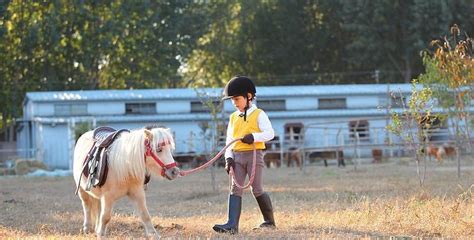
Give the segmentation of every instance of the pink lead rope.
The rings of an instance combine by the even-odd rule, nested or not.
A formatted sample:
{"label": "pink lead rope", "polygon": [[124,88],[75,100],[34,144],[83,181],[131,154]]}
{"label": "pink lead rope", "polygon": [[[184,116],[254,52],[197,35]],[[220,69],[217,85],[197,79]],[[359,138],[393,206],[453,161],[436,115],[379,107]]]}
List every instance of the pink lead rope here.
{"label": "pink lead rope", "polygon": [[[180,176],[185,176],[208,167],[209,166],[223,155],[226,149],[230,147],[231,145],[237,141],[239,141],[243,138],[237,138],[230,142],[222,149],[221,149],[217,155],[208,161],[204,164],[196,168],[188,170],[182,171],[180,171]],[[256,151],[255,144],[253,144],[254,148],[253,149],[253,156],[252,171],[251,175],[247,184],[243,186],[241,185],[236,181],[234,171],[232,167],[230,168],[229,175],[229,180],[230,184],[235,183],[238,188],[240,188],[244,189],[250,187],[253,182],[255,174],[256,162]]]}
{"label": "pink lead rope", "polygon": [[249,181],[246,185],[243,186],[239,184],[235,178],[234,170],[232,166],[230,169],[229,174],[229,179],[230,189],[232,186],[232,180],[238,188],[245,189],[252,185],[252,184],[254,180],[256,168],[256,151],[255,144],[253,144],[254,147],[253,152],[253,156],[252,171],[250,176]]}

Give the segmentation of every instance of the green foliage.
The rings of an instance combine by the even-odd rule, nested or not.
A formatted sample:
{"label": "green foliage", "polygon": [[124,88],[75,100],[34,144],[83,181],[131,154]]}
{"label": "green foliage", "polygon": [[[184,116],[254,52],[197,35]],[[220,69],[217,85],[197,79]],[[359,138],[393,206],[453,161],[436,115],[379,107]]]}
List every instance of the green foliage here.
{"label": "green foliage", "polygon": [[92,130],[93,125],[89,122],[81,122],[76,124],[74,129],[75,139],[76,137],[75,141],[77,141],[78,140],[80,136],[89,131]]}
{"label": "green foliage", "polygon": [[423,186],[426,172],[426,162],[422,172],[420,169],[420,163],[422,159],[424,163],[426,150],[429,139],[428,132],[431,128],[432,120],[432,110],[433,106],[432,97],[432,90],[427,87],[420,87],[419,83],[415,79],[412,82],[412,89],[410,98],[407,105],[402,104],[402,112],[400,113],[391,110],[391,121],[387,128],[387,130],[393,133],[401,138],[409,149],[415,152],[415,158],[420,186]]}
{"label": "green foliage", "polygon": [[162,88],[210,86],[219,88],[233,75],[244,74],[253,78],[258,85],[326,84],[374,82],[373,72],[378,69],[380,82],[396,82],[407,81],[424,70],[418,53],[433,36],[439,36],[453,21],[466,29],[474,29],[474,5],[471,0],[446,1],[442,0],[425,1],[361,0],[356,1],[336,0],[291,1],[285,0],[253,1],[234,0],[226,1],[124,1],[76,1],[66,0],[44,1],[26,1],[14,0],[0,2],[0,111],[5,119],[21,117],[21,103],[25,92],[32,91],[98,89]]}
{"label": "green foliage", "polygon": [[[390,131],[403,138],[417,152],[416,159],[418,164],[420,158],[425,152],[428,139],[427,131],[431,128],[435,118],[443,120],[444,117],[438,115],[432,118],[432,110],[435,104],[443,108],[447,114],[447,118],[451,119],[452,127],[455,131],[456,145],[458,148],[462,145],[470,145],[470,136],[469,125],[472,125],[470,117],[470,108],[472,97],[472,88],[474,81],[474,76],[473,41],[466,33],[465,38],[459,38],[461,32],[457,25],[452,25],[451,30],[452,38],[445,37],[442,41],[438,40],[433,40],[432,45],[436,49],[431,53],[427,51],[422,52],[422,57],[425,68],[425,73],[421,74],[418,79],[413,81],[412,94],[407,108],[403,108],[403,118],[397,113],[392,113],[392,123],[387,127]],[[416,85],[418,81],[424,85],[421,89],[417,89]],[[460,176],[460,161],[458,157],[458,176]],[[412,132],[413,127],[417,129],[416,134]],[[462,141],[467,138],[467,143]],[[466,123],[462,126],[461,122]]]}
{"label": "green foliage", "polygon": [[400,137],[415,150],[418,151],[422,149],[423,145],[428,137],[426,131],[431,128],[432,121],[430,120],[433,116],[432,111],[433,107],[432,102],[432,90],[427,87],[420,87],[419,83],[415,80],[412,81],[412,89],[408,104],[402,106],[402,113],[391,111],[391,122],[387,127],[388,130]]}
{"label": "green foliage", "polygon": [[[434,91],[434,96],[437,100],[439,105],[443,108],[448,110],[455,107],[456,104],[465,106],[470,104],[470,93],[474,78],[474,61],[472,58],[472,45],[469,50],[469,42],[473,43],[471,39],[467,38],[466,40],[460,40],[455,46],[459,50],[451,50],[447,49],[440,51],[441,45],[450,46],[447,44],[450,44],[446,38],[444,44],[437,41],[434,42],[437,48],[434,54],[427,51],[422,52],[423,61],[425,68],[425,73],[421,74],[418,79],[422,84],[430,86]],[[462,52],[456,52],[462,49],[467,49]],[[457,94],[457,98],[452,95]],[[460,100],[457,103],[456,99]]]}
{"label": "green foliage", "polygon": [[21,116],[21,101],[25,92],[32,91],[93,89],[104,88],[134,88],[175,87],[182,86],[182,80],[178,70],[195,44],[196,36],[200,35],[206,21],[199,21],[206,13],[197,7],[201,5],[193,1],[155,1],[151,2],[121,1],[76,1],[64,0],[40,2],[39,1],[0,1],[0,68],[1,90],[0,99],[2,103],[0,111],[9,119]]}
{"label": "green foliage", "polygon": [[[452,36],[446,37],[442,40],[434,40],[432,44],[434,51],[423,51],[423,62],[425,66],[425,73],[420,75],[419,80],[425,85],[433,88],[433,95],[438,103],[452,120],[452,129],[455,129],[455,135],[458,142],[463,138],[469,138],[470,134],[470,126],[472,126],[472,120],[470,116],[470,109],[472,98],[472,89],[474,82],[474,62],[473,53],[474,43],[468,34],[463,34],[457,25],[453,25],[450,30]],[[459,124],[462,122],[466,124]]]}
{"label": "green foliage", "polygon": [[422,85],[429,86],[433,91],[433,96],[437,101],[438,105],[443,108],[446,109],[454,105],[454,100],[450,91],[448,87],[450,81],[449,78],[443,77],[438,68],[435,60],[425,51],[422,54],[423,61],[425,68],[425,73],[421,74],[418,79]]}
{"label": "green foliage", "polygon": [[312,84],[317,81],[329,83],[331,79],[318,79],[317,72],[328,72],[341,71],[341,39],[334,35],[338,33],[333,27],[337,27],[338,16],[335,9],[339,7],[339,3],[313,2],[304,3],[296,1],[228,1],[211,10],[211,16],[215,16],[221,21],[212,22],[208,32],[199,39],[197,48],[193,50],[188,62],[188,67],[184,74],[195,81],[200,86],[220,86],[231,77],[238,74],[251,76],[255,81],[257,85],[273,85]]}
{"label": "green foliage", "polygon": [[474,16],[468,12],[474,12],[474,5],[471,0],[451,1],[436,0],[430,1],[416,0],[408,1],[380,0],[376,1],[363,0],[359,1],[344,1],[343,8],[343,20],[342,25],[344,32],[350,36],[351,41],[347,42],[345,60],[356,69],[381,69],[386,80],[393,81],[400,78],[405,82],[409,82],[423,71],[423,66],[419,54],[420,50],[424,49],[434,36],[442,36],[453,22],[464,25],[467,29],[473,29]]}
{"label": "green foliage", "polygon": [[[348,1],[342,0],[320,1],[298,1],[274,0],[270,1],[230,1],[220,2],[210,9],[211,18],[220,20],[211,23],[208,31],[198,41],[198,46],[193,50],[184,73],[186,77],[204,86],[222,86],[232,75],[243,74],[253,77],[258,85],[325,84],[369,82],[376,78],[383,82],[408,82],[424,70],[419,53],[434,36],[441,35],[448,26],[454,21],[468,27],[474,27],[474,16],[468,13],[474,11],[472,1],[419,1],[405,1],[381,0],[375,1]],[[379,76],[375,77],[373,73],[376,69],[381,70]]]}

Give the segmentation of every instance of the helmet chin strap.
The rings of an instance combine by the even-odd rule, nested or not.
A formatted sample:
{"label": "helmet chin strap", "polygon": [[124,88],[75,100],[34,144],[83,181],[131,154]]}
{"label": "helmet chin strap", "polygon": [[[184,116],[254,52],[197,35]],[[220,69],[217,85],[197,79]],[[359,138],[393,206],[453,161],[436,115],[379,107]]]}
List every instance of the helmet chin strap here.
{"label": "helmet chin strap", "polygon": [[244,121],[246,121],[247,114],[247,110],[250,108],[249,101],[249,97],[247,96],[243,96],[246,100],[246,105],[244,109],[244,112],[240,114],[239,113],[239,117],[243,117]]}
{"label": "helmet chin strap", "polygon": [[244,114],[243,116],[245,122],[246,120],[247,114],[247,110],[250,108],[249,103],[249,99],[247,94],[246,99],[246,107],[244,109]]}

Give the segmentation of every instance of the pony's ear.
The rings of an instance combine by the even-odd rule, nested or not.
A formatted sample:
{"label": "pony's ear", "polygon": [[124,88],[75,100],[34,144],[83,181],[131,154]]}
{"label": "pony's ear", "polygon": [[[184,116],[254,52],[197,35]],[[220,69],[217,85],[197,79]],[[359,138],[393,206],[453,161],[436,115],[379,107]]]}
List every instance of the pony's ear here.
{"label": "pony's ear", "polygon": [[144,129],[144,131],[146,138],[150,141],[154,140],[153,139],[153,135],[151,131],[147,129]]}

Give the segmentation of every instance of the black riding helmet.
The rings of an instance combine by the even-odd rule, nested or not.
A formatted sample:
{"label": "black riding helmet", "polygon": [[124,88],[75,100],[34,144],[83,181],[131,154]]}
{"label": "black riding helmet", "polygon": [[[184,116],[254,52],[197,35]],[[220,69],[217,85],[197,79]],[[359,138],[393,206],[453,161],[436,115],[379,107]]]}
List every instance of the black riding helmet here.
{"label": "black riding helmet", "polygon": [[231,98],[234,96],[242,96],[247,97],[247,93],[251,93],[254,97],[256,93],[256,89],[255,86],[251,80],[247,77],[243,76],[235,76],[228,82],[224,89],[223,94],[225,96],[221,99],[223,100]]}
{"label": "black riding helmet", "polygon": [[231,98],[235,96],[242,96],[246,98],[247,100],[247,104],[244,111],[243,115],[238,115],[244,118],[244,121],[246,121],[247,110],[250,106],[248,104],[248,93],[252,94],[251,100],[255,97],[256,91],[255,85],[253,83],[248,77],[242,76],[235,76],[228,82],[224,89],[223,93],[224,97],[221,99],[223,100]]}

